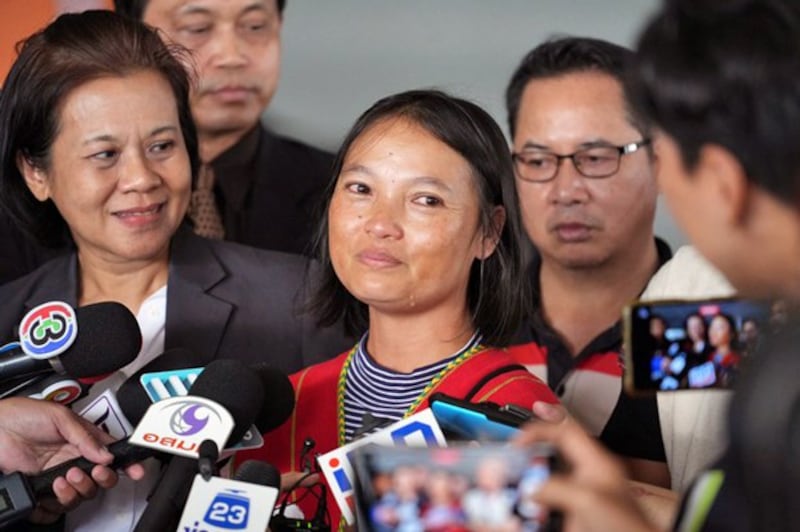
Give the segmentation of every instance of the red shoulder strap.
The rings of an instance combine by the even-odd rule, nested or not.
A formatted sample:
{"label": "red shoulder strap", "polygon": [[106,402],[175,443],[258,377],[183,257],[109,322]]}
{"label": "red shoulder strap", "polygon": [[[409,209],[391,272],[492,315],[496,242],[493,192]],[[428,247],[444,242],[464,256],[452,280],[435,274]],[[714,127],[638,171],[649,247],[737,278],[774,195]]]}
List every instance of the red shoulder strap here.
{"label": "red shoulder strap", "polygon": [[[539,400],[554,403],[559,402],[546,384],[529,372],[506,351],[501,349],[488,348],[475,354],[443,378],[439,384],[431,390],[429,395],[435,392],[440,392],[451,396],[476,402],[492,401],[504,404],[511,403],[530,409],[534,401]],[[428,407],[427,397],[420,405],[417,410]]]}

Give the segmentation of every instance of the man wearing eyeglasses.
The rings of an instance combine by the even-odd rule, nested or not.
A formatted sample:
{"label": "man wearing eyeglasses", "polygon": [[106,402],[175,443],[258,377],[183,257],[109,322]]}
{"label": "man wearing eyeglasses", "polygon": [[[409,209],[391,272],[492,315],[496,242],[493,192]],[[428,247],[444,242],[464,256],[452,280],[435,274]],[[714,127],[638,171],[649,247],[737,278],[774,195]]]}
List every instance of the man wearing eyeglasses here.
{"label": "man wearing eyeglasses", "polygon": [[669,477],[655,399],[633,399],[622,391],[621,334],[621,308],[638,297],[658,268],[672,256],[668,245],[654,237],[653,228],[657,195],[656,170],[657,160],[647,126],[632,113],[622,90],[623,66],[632,52],[616,45],[595,39],[565,38],[546,42],[529,52],[513,75],[506,93],[514,164],[525,229],[536,250],[531,266],[534,310],[513,351],[528,368],[549,383],[569,412],[611,449],[626,458],[632,478],[668,487]]}

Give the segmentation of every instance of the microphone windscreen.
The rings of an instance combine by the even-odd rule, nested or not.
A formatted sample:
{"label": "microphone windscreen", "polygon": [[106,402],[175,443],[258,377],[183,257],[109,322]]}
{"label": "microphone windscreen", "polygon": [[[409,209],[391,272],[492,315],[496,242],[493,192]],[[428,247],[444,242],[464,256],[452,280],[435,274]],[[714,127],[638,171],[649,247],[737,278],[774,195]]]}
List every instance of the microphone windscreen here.
{"label": "microphone windscreen", "polygon": [[189,390],[190,395],[207,398],[225,407],[234,419],[235,425],[228,441],[235,442],[239,441],[257,417],[264,403],[265,390],[258,373],[238,360],[230,359],[217,359],[208,364]]}
{"label": "microphone windscreen", "polygon": [[254,423],[262,434],[272,431],[284,423],[290,416],[293,411],[295,403],[295,393],[292,385],[286,374],[281,371],[271,367],[265,363],[259,363],[252,366],[261,380],[265,393],[265,400]]}
{"label": "microphone windscreen", "polygon": [[281,479],[280,474],[276,467],[269,463],[256,460],[247,460],[238,467],[234,476],[234,480],[271,487],[280,488]]}
{"label": "microphone windscreen", "polygon": [[206,458],[212,461],[212,463],[217,461],[219,457],[219,450],[215,442],[212,440],[207,439],[202,441],[198,449],[198,458]]}
{"label": "microphone windscreen", "polygon": [[142,341],[141,332],[135,317],[124,305],[116,302],[103,302],[77,308],[75,312],[78,326],[78,333],[73,344],[58,357],[67,375],[76,378],[92,377],[112,373],[133,361],[140,350]]}
{"label": "microphone windscreen", "polygon": [[127,420],[134,426],[138,424],[148,408],[152,403],[140,381],[140,377],[146,373],[184,369],[202,366],[200,358],[192,352],[184,348],[174,348],[164,352],[127,379],[120,387],[116,395],[117,401]]}

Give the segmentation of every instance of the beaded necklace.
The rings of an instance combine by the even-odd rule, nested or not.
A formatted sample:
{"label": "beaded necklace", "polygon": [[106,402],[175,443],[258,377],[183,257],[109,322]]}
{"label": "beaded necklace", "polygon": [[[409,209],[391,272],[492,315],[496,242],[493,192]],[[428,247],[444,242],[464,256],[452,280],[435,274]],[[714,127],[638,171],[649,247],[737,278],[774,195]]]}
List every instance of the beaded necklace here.
{"label": "beaded necklace", "polygon": [[[444,367],[441,371],[437,373],[405,412],[403,417],[407,417],[411,415],[433,389],[450,373],[473,355],[485,349],[485,347],[478,341],[474,346],[470,348],[454,359]],[[359,341],[348,354],[346,358],[339,376],[337,387],[337,423],[338,445],[342,446],[346,444],[345,402],[345,391],[347,374],[353,359],[359,347]]]}

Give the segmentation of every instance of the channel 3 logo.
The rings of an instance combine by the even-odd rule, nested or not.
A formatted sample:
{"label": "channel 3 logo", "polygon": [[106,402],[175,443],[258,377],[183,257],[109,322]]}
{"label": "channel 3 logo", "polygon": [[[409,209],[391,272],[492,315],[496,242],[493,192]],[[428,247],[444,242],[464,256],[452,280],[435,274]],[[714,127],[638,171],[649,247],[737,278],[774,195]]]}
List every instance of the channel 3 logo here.
{"label": "channel 3 logo", "polygon": [[207,510],[203,519],[204,522],[210,525],[231,530],[237,530],[247,528],[250,506],[250,501],[248,497],[241,495],[242,491],[233,489],[229,489],[219,493],[214,497]]}
{"label": "channel 3 logo", "polygon": [[38,306],[27,313],[21,322],[19,330],[20,346],[24,353],[33,358],[44,359],[52,357],[62,353],[72,345],[77,335],[77,325],[75,313],[72,307],[65,303],[56,301],[52,301]]}

